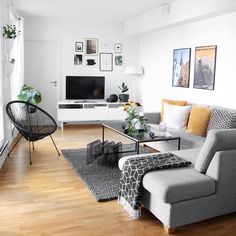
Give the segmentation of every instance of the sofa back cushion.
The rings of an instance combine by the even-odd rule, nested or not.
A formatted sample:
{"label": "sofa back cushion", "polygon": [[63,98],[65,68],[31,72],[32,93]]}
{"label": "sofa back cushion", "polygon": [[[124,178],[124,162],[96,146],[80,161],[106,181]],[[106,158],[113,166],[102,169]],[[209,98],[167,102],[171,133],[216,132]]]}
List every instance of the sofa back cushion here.
{"label": "sofa back cushion", "polygon": [[234,110],[227,109],[221,108],[213,108],[208,126],[207,131],[208,132],[213,129],[229,129],[236,128],[236,111]]}
{"label": "sofa back cushion", "polygon": [[195,170],[196,170],[204,174],[205,174],[210,163],[213,157],[217,151],[227,150],[232,149],[236,149],[236,129],[216,129],[214,130],[210,130],[208,133],[207,137],[199,154],[195,164]]}
{"label": "sofa back cushion", "polygon": [[161,117],[161,121],[163,121],[164,111],[164,105],[165,103],[173,105],[184,106],[188,105],[187,104],[187,101],[176,100],[162,99],[162,104]]}
{"label": "sofa back cushion", "polygon": [[187,132],[197,135],[202,136],[206,136],[206,132],[208,125],[211,113],[211,109],[207,107],[197,106],[198,105],[193,105],[191,111],[189,119],[188,124]]}
{"label": "sofa back cushion", "polygon": [[163,118],[163,122],[165,122],[168,128],[172,128],[178,130],[185,130],[189,115],[191,108],[191,106],[178,106],[172,105],[165,103],[164,106],[165,112]]}

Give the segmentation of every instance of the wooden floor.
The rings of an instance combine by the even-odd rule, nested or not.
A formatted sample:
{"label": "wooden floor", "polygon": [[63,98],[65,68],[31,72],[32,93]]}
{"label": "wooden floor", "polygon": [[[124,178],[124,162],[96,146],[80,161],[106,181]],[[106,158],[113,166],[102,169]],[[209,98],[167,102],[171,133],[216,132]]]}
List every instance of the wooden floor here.
{"label": "wooden floor", "polygon": [[[27,143],[23,138],[21,140],[5,163],[0,172],[0,236],[10,236],[26,235],[35,236],[40,235],[44,236],[49,235],[77,235],[81,236],[94,235],[99,235],[150,236],[158,236],[167,235],[164,231],[161,222],[145,209],[142,210],[142,217],[138,220],[132,220],[117,202],[116,200],[101,203],[97,203],[67,162],[62,157],[58,158],[57,154],[49,138],[45,139],[35,143],[35,150],[33,154],[33,166],[29,165],[28,147]],[[236,214],[232,214],[221,217],[179,228],[174,235],[199,235],[203,236],[210,235],[218,236],[229,235],[236,235]],[[65,149],[85,147],[87,143],[101,137],[101,128],[97,126],[80,126],[72,125],[70,126],[65,126],[63,133],[60,128],[53,136],[60,150]],[[108,138],[113,138],[118,141],[126,141],[119,136],[107,131],[106,134]]]}

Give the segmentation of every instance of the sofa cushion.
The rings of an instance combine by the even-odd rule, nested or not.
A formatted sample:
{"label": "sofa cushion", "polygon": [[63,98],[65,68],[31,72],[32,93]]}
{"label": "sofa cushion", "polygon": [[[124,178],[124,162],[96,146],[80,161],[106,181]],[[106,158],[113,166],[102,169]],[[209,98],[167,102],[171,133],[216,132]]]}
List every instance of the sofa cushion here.
{"label": "sofa cushion", "polygon": [[188,124],[187,132],[198,135],[203,136],[207,135],[206,134],[207,129],[211,113],[211,109],[204,107],[193,105],[191,110],[189,119]]}
{"label": "sofa cushion", "polygon": [[236,111],[228,109],[218,108],[213,108],[208,126],[207,131],[208,132],[213,129],[227,129],[236,128]]}
{"label": "sofa cushion", "polygon": [[162,105],[161,116],[161,120],[163,120],[164,112],[164,105],[165,103],[173,105],[183,106],[187,105],[187,101],[172,100],[166,99],[162,99]]}
{"label": "sofa cushion", "polygon": [[204,197],[215,193],[215,180],[194,170],[194,167],[184,167],[186,168],[171,169],[167,170],[157,171],[150,172],[145,175],[143,179],[143,187],[147,190],[152,194],[156,196],[163,201],[167,203],[173,203],[193,199]]}
{"label": "sofa cushion", "polygon": [[167,126],[167,127],[176,129],[180,130],[184,130],[186,127],[187,122],[191,108],[191,106],[180,106],[172,105],[165,103],[164,106],[165,112],[163,118],[163,122],[165,122]]}
{"label": "sofa cushion", "polygon": [[236,129],[218,129],[214,130],[210,130],[208,134],[205,142],[199,154],[194,168],[198,171],[202,173],[206,173],[208,167],[213,157],[217,151],[227,150],[232,149],[236,149]]}

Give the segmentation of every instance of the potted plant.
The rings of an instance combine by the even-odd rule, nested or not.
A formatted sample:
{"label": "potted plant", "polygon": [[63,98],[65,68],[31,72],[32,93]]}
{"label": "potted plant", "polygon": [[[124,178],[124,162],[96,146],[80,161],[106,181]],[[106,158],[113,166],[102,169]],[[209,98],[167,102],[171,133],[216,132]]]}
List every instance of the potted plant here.
{"label": "potted plant", "polygon": [[118,86],[121,91],[122,94],[119,94],[119,98],[121,102],[128,102],[129,96],[129,94],[125,94],[125,91],[126,93],[129,89],[127,85],[123,82],[121,86]]}
{"label": "potted plant", "polygon": [[[28,102],[35,105],[39,104],[41,101],[41,93],[39,91],[32,87],[28,85],[24,84],[24,85],[19,95],[17,96],[19,100]],[[31,111],[29,112],[34,112],[33,106],[32,108],[31,106]]]}
{"label": "potted plant", "polygon": [[12,24],[13,25],[10,24],[3,26],[3,37],[5,37],[6,41],[6,48],[8,52],[12,49],[14,40],[20,33],[21,32],[17,30],[16,25]]}
{"label": "potted plant", "polygon": [[7,38],[8,39],[15,39],[20,33],[21,32],[17,30],[16,25],[12,24],[14,25],[9,25],[3,26],[3,37]]}

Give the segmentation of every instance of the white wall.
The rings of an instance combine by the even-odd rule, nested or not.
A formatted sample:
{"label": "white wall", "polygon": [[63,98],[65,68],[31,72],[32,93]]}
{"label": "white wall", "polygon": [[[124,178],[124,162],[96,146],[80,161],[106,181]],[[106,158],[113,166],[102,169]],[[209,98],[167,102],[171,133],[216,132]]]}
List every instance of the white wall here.
{"label": "white wall", "polygon": [[[163,30],[158,31],[142,36],[140,40],[140,62],[144,67],[145,71],[145,75],[143,79],[143,102],[145,111],[155,111],[160,110],[162,98],[182,99],[191,102],[203,104],[209,104],[229,107],[236,109],[236,80],[235,69],[236,41],[236,29],[235,25],[236,19],[236,13],[231,13],[216,17]],[[213,91],[198,89],[193,89],[194,58],[195,46],[206,46],[208,45],[217,45],[216,75],[215,78],[215,90]],[[181,48],[190,47],[192,51],[190,77],[190,88],[184,88],[172,87],[172,75],[173,49]]]}
{"label": "white wall", "polygon": [[[74,20],[64,20],[46,19],[31,17],[25,17],[25,40],[40,39],[57,39],[60,43],[60,65],[61,95],[61,99],[65,99],[65,75],[105,75],[106,79],[106,97],[113,93],[117,94],[120,92],[117,86],[124,82],[128,83],[131,90],[132,83],[130,77],[124,74],[125,65],[137,63],[139,58],[139,42],[137,37],[124,38],[123,33],[123,25],[115,23],[103,23],[94,21],[88,22],[83,22]],[[75,41],[84,42],[84,38],[99,38],[99,44],[105,41],[109,41],[115,43],[123,43],[123,59],[124,63],[123,66],[113,66],[113,72],[99,72],[99,66],[94,68],[86,66],[85,59],[83,66],[74,65],[73,58],[75,51]],[[36,55],[31,55],[33,60]],[[86,60],[87,57],[83,56]],[[83,52],[84,56],[85,52]]]}

